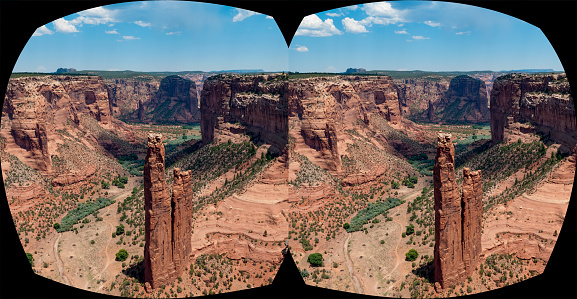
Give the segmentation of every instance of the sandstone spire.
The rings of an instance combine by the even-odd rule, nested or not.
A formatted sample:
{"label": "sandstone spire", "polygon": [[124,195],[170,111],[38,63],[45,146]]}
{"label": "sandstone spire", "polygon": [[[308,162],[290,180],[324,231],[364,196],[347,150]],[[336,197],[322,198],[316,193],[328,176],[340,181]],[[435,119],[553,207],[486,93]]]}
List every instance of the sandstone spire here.
{"label": "sandstone spire", "polygon": [[460,282],[472,273],[479,262],[481,249],[482,205],[482,184],[480,171],[472,171],[468,168],[463,169],[463,190],[461,199],[455,179],[454,149],[451,139],[451,134],[439,133],[437,153],[434,169],[435,225],[434,276],[436,289],[449,287]]}
{"label": "sandstone spire", "polygon": [[472,274],[475,268],[479,263],[479,259],[481,251],[481,239],[482,217],[482,194],[481,170],[472,171],[468,168],[463,168],[463,175],[462,206],[462,241],[463,259],[465,270],[465,275],[468,276]]}
{"label": "sandstone spire", "polygon": [[464,273],[462,257],[461,222],[461,205],[458,188],[455,180],[454,147],[451,141],[451,134],[438,133],[438,141],[437,154],[435,158],[434,173],[434,188],[435,232],[434,263],[434,274],[435,282],[444,288],[459,281],[463,277]]}
{"label": "sandstone spire", "polygon": [[173,168],[174,178],[172,197],[172,257],[176,273],[181,273],[188,264],[191,251],[191,239],[192,202],[191,179],[191,171],[182,171],[178,168]]}
{"label": "sandstone spire", "polygon": [[144,273],[147,288],[155,288],[161,285],[166,284],[174,277],[174,267],[172,259],[172,244],[171,204],[167,185],[165,179],[165,150],[162,141],[162,135],[152,133],[148,135],[148,147],[144,170],[145,223]]}

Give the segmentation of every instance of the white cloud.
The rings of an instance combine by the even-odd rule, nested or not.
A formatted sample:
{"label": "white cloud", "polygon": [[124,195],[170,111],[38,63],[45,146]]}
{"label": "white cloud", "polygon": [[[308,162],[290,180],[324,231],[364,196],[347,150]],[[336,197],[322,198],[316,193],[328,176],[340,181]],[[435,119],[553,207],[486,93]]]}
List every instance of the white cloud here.
{"label": "white cloud", "polygon": [[295,45],[295,48],[294,49],[299,52],[307,52],[310,50],[305,46],[299,45]]}
{"label": "white cloud", "polygon": [[275,19],[271,16],[268,16],[267,14],[266,19],[270,19],[273,20]]}
{"label": "white cloud", "polygon": [[106,34],[119,34],[116,29],[114,29],[110,31],[105,31]]}
{"label": "white cloud", "polygon": [[140,39],[140,38],[132,36],[123,36],[123,39],[126,40],[136,40]]}
{"label": "white cloud", "polygon": [[360,23],[362,22],[360,22],[348,17],[346,17],[346,18],[342,20],[342,23],[346,31],[346,32],[355,33],[364,33],[368,32],[365,26]]}
{"label": "white cloud", "polygon": [[396,34],[407,34],[409,33],[405,30],[407,29],[404,29],[400,31],[395,31]]}
{"label": "white cloud", "polygon": [[49,35],[53,34],[54,32],[47,28],[46,25],[44,25],[36,29],[32,36],[36,36]]}
{"label": "white cloud", "polygon": [[44,66],[41,65],[36,68],[36,72],[45,72],[49,70]]}
{"label": "white cloud", "polygon": [[328,66],[325,71],[328,72],[335,72],[337,71],[336,67],[332,66]]}
{"label": "white cloud", "polygon": [[400,10],[393,8],[390,3],[386,2],[378,2],[376,3],[368,3],[363,5],[362,9],[367,15],[375,17],[382,17],[387,18],[393,20],[401,21],[404,13]]}
{"label": "white cloud", "polygon": [[331,36],[337,34],[342,34],[342,32],[335,27],[333,23],[333,20],[329,18],[323,21],[316,15],[314,14],[304,17],[295,35],[299,36],[303,36],[322,37]]}
{"label": "white cloud", "polygon": [[75,26],[69,21],[66,20],[62,18],[61,18],[54,21],[53,22],[54,27],[57,32],[66,33],[70,33],[79,32]]}
{"label": "white cloud", "polygon": [[166,35],[179,35],[182,33],[179,31],[175,31],[177,32],[167,32]]}
{"label": "white cloud", "polygon": [[245,19],[254,15],[259,14],[259,13],[251,11],[238,8],[236,8],[234,9],[238,12],[237,13],[233,18],[233,22],[237,22],[242,21]]}
{"label": "white cloud", "polygon": [[457,32],[456,35],[470,35],[471,31],[465,31],[463,32]]}
{"label": "white cloud", "polygon": [[75,25],[83,26],[81,24],[87,24],[96,25],[109,23],[113,22],[117,22],[116,16],[118,12],[117,10],[113,10],[102,7],[97,7],[83,11],[77,13],[80,16],[71,21]]}
{"label": "white cloud", "polygon": [[135,21],[134,24],[135,24],[142,27],[147,27],[151,26],[151,23],[147,23],[139,20],[140,21]]}
{"label": "white cloud", "polygon": [[428,20],[429,21],[422,22],[425,24],[432,27],[437,27],[442,25],[439,23]]}
{"label": "white cloud", "polygon": [[326,13],[324,14],[330,17],[339,17],[343,15],[340,13]]}
{"label": "white cloud", "polygon": [[356,11],[358,9],[358,5],[354,5],[350,6],[344,8],[352,11]]}
{"label": "white cloud", "polygon": [[415,40],[422,40],[429,39],[431,38],[420,36],[413,36],[411,37]]}

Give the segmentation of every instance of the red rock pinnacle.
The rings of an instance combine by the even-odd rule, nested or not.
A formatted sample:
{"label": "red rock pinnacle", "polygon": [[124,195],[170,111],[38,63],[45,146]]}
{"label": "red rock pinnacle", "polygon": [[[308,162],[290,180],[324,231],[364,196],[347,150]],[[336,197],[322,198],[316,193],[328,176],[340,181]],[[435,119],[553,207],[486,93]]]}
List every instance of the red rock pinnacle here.
{"label": "red rock pinnacle", "polygon": [[454,149],[451,139],[451,134],[439,133],[437,152],[434,169],[435,225],[434,276],[436,289],[445,288],[460,282],[470,275],[479,262],[481,249],[482,205],[482,184],[480,171],[472,171],[468,168],[464,168],[464,179],[462,197],[459,197],[459,191],[455,179]]}
{"label": "red rock pinnacle", "polygon": [[144,170],[145,223],[145,240],[144,259],[145,283],[154,288],[169,283],[174,276],[174,267],[172,259],[172,243],[171,204],[168,189],[165,178],[165,150],[162,141],[162,135],[152,133],[148,135],[148,147]]}
{"label": "red rock pinnacle", "polygon": [[174,168],[174,178],[172,198],[172,255],[176,273],[182,273],[184,269],[189,263],[191,247],[192,204],[191,181],[191,170],[181,172],[179,168]]}
{"label": "red rock pinnacle", "polygon": [[434,188],[435,232],[434,263],[435,272],[434,273],[435,282],[439,284],[443,288],[459,281],[463,277],[464,273],[462,257],[461,222],[461,205],[458,188],[455,180],[454,149],[451,139],[451,134],[438,133],[438,141],[437,154],[435,158],[434,175]]}

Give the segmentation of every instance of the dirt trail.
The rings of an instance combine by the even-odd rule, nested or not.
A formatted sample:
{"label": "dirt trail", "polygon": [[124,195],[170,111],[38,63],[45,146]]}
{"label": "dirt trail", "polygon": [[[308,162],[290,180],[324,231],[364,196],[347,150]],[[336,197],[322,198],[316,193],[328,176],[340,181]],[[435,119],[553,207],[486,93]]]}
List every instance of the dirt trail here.
{"label": "dirt trail", "polygon": [[[102,273],[107,270],[110,264],[110,257],[108,253],[109,249],[110,243],[112,240],[111,234],[106,234],[107,236],[108,241],[106,246],[104,250],[106,264],[102,270],[95,276],[98,277],[102,277]],[[106,207],[106,211],[102,211],[103,214],[110,213],[110,207],[114,205],[108,205],[110,206]],[[114,225],[108,221],[104,220],[110,227],[110,231],[114,231],[113,230]],[[108,274],[105,280],[109,282],[111,274],[109,271]],[[104,286],[104,284],[100,284],[100,285],[97,290],[101,290]],[[89,285],[87,281],[85,288]]]}
{"label": "dirt trail", "polygon": [[347,264],[348,270],[352,280],[354,283],[359,294],[364,294],[361,286],[358,279],[354,273],[352,262],[350,259],[348,252],[348,245],[351,235],[351,233],[347,233],[347,238],[343,246],[344,254]]}
{"label": "dirt trail", "polygon": [[70,285],[70,283],[68,279],[65,275],[63,269],[63,264],[60,258],[58,250],[58,245],[61,237],[61,233],[57,233],[58,236],[54,244],[54,253],[56,260],[58,268],[61,278],[66,285]]}

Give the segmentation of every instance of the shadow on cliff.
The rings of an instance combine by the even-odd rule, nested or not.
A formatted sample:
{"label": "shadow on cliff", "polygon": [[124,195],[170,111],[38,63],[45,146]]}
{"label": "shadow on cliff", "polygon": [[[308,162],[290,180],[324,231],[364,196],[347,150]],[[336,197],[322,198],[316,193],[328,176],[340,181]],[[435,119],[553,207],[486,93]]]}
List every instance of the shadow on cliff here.
{"label": "shadow on cliff", "polygon": [[144,283],[144,261],[137,262],[139,263],[129,265],[127,268],[122,270],[122,273],[129,277],[131,277],[137,279],[139,283]]}
{"label": "shadow on cliff", "polygon": [[412,269],[412,273],[419,277],[426,279],[429,283],[434,283],[434,272],[433,261],[429,261],[428,263],[422,264],[413,270]]}

